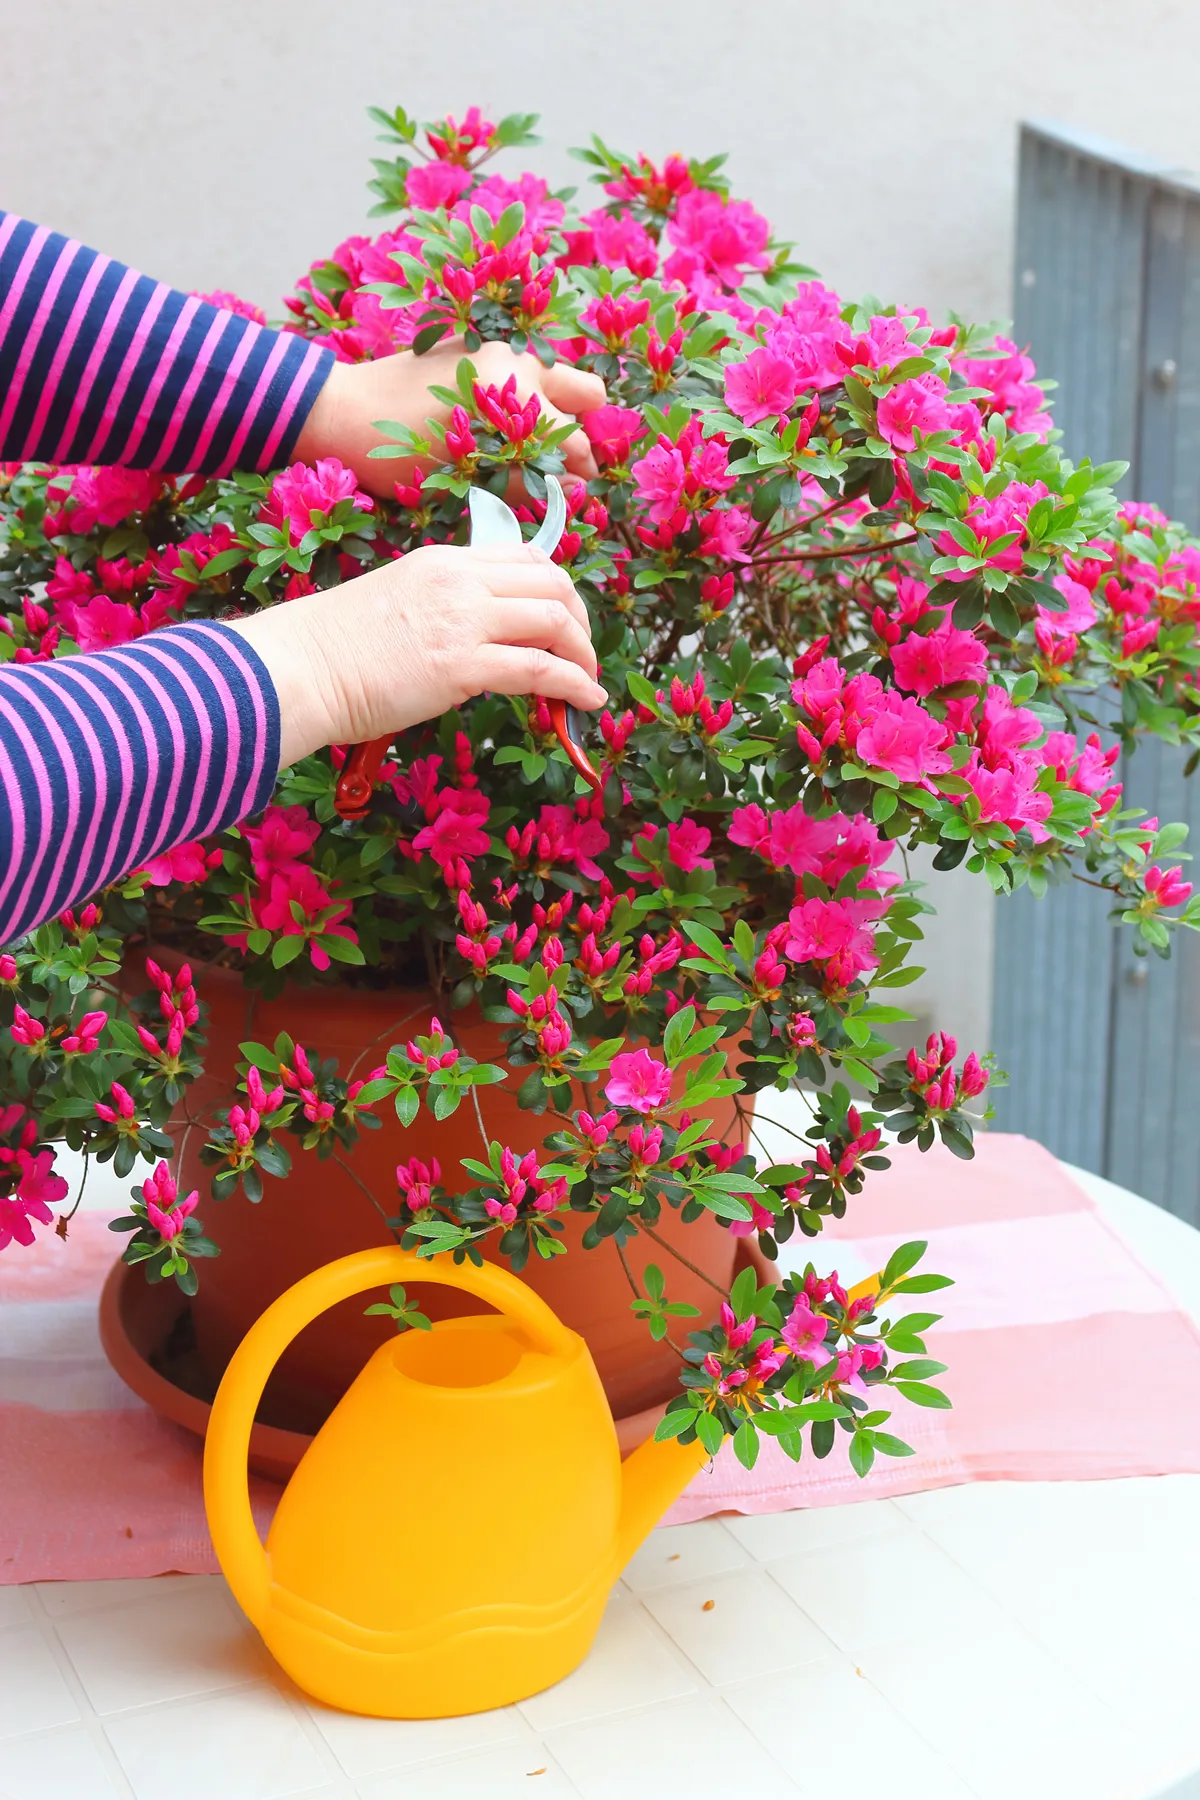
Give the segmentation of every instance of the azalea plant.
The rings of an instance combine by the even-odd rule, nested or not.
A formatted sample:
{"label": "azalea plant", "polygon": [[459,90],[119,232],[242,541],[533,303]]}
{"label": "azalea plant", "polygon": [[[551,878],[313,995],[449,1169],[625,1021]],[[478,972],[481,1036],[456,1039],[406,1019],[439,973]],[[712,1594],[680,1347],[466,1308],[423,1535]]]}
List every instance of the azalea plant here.
{"label": "azalea plant", "polygon": [[[598,372],[610,402],[584,420],[600,474],[569,489],[569,524],[557,552],[587,603],[610,704],[589,744],[604,785],[594,794],[566,761],[544,702],[486,696],[396,741],[368,816],[351,824],[334,810],[341,749],[285,769],[265,814],[214,842],[182,845],[0,955],[0,1242],[26,1243],[66,1197],[56,1142],[142,1177],[126,1219],[127,1259],[194,1292],[198,1261],[217,1252],[168,1168],[170,1117],[205,1064],[204,966],[218,961],[267,994],[328,982],[432,986],[429,1026],[353,1082],[304,1042],[302,997],[293,1036],[242,1046],[237,1096],[204,1145],[215,1200],[255,1199],[299,1154],[347,1155],[385,1109],[447,1118],[489,1082],[516,1080],[522,1108],[554,1117],[533,1148],[486,1139],[458,1170],[411,1158],[397,1167],[393,1230],[423,1255],[478,1259],[489,1237],[514,1266],[563,1253],[563,1217],[585,1215],[584,1249],[643,1235],[664,1250],[630,1298],[653,1338],[678,1348],[681,1386],[658,1431],[754,1460],[765,1431],[790,1455],[827,1452],[842,1428],[856,1470],[907,1447],[887,1431],[891,1398],[944,1406],[924,1340],[937,1315],[902,1308],[946,1278],[914,1271],[925,1246],[905,1244],[858,1299],[811,1267],[765,1287],[746,1269],[705,1331],[671,1295],[664,1209],[754,1236],[765,1255],[839,1217],[895,1140],[969,1156],[992,1070],[942,1032],[902,1055],[888,1039],[930,907],[909,877],[906,852],[927,846],[936,871],[963,864],[1000,894],[1076,876],[1106,889],[1141,952],[1167,953],[1173,930],[1200,922],[1176,855],[1185,831],[1123,809],[1116,761],[1144,733],[1200,749],[1200,546],[1151,508],[1115,503],[1119,467],[1064,457],[1030,358],[991,326],[933,323],[920,306],[845,301],[798,264],[749,202],[731,197],[721,160],[629,158],[596,141],[580,153],[597,205],[491,170],[496,151],[532,141],[530,118],[416,124],[400,111],[374,114],[390,147],[372,185],[387,226],[316,261],[287,301],[288,326],[350,361],[460,341],[456,386],[437,393],[449,422],[418,435],[381,422],[380,450],[404,471],[392,501],[372,499],[336,461],[220,480],[94,469],[14,468],[0,482],[0,655],[23,663],[128,641],[170,622],[283,603],[432,542],[464,542],[469,488],[523,493],[518,516],[534,531],[565,433],[532,401],[482,381],[471,357],[490,339]],[[756,1153],[754,1096],[801,1089],[811,1117],[786,1164]],[[503,1029],[503,1062],[473,1062],[455,1039],[454,1012],[472,1002]],[[147,961],[148,991],[125,1003],[130,958],[149,942],[183,951],[182,967]],[[742,1139],[716,1142],[708,1111],[735,1098]],[[428,1324],[398,1288],[388,1310],[402,1329]]]}

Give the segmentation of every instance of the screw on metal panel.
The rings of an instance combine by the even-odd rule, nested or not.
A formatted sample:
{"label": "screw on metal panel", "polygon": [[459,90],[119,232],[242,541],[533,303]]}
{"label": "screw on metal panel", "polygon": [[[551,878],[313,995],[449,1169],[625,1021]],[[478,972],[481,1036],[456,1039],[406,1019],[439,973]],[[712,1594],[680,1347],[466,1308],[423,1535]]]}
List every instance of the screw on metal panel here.
{"label": "screw on metal panel", "polygon": [[1021,285],[1024,289],[1030,289],[1036,285],[1036,270],[1032,268],[1027,268],[1022,271],[1020,279]]}
{"label": "screw on metal panel", "polygon": [[1131,985],[1140,987],[1145,985],[1148,980],[1148,963],[1143,959],[1130,966],[1126,972],[1126,980]]}
{"label": "screw on metal panel", "polygon": [[1153,370],[1153,379],[1159,388],[1165,390],[1169,389],[1174,385],[1178,371],[1176,362],[1172,359],[1167,358]]}

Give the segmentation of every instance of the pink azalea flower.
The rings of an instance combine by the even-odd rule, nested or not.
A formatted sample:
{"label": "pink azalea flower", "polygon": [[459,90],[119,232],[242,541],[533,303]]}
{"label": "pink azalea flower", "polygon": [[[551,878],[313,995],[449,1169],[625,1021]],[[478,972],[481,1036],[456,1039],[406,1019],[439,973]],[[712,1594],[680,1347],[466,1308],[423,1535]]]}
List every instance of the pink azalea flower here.
{"label": "pink azalea flower", "polygon": [[307,920],[321,913],[330,903],[330,894],[312,868],[301,865],[293,865],[285,871],[273,871],[263,884],[253,904],[253,910],[257,923],[265,929],[292,935],[303,931],[304,927],[294,916],[293,905],[298,906]]}
{"label": "pink azalea flower", "polygon": [[21,1147],[14,1154],[19,1177],[15,1193],[0,1198],[0,1250],[13,1241],[29,1246],[34,1238],[32,1220],[47,1225],[54,1221],[51,1206],[63,1200],[68,1192],[68,1183],[54,1172],[54,1150],[46,1148],[33,1154]]}
{"label": "pink azalea flower", "polygon": [[582,222],[591,236],[594,259],[610,269],[627,268],[634,274],[644,277],[653,276],[658,266],[658,247],[644,227],[631,217],[613,218],[601,209],[586,216]]}
{"label": "pink azalea flower", "polygon": [[266,314],[261,308],[228,291],[218,290],[203,292],[192,290],[192,295],[212,305],[263,326],[267,324]]}
{"label": "pink azalea flower", "polygon": [[221,859],[221,851],[206,853],[201,842],[189,842],[177,846],[150,860],[140,872],[150,887],[165,887],[175,882],[198,884],[205,881],[211,868],[217,866]]}
{"label": "pink azalea flower", "polygon": [[968,386],[990,388],[993,395],[992,408],[1005,414],[1014,432],[1031,432],[1044,438],[1053,422],[1045,407],[1045,393],[1034,382],[1035,366],[1031,358],[1018,351],[1016,344],[1009,339],[997,338],[994,345],[998,354],[987,358],[955,358],[954,365],[956,372],[962,375]]}
{"label": "pink azalea flower", "polygon": [[786,414],[801,390],[791,360],[760,347],[754,350],[743,362],[727,364],[724,373],[724,389],[727,406],[748,426],[753,426],[770,417]]}
{"label": "pink azalea flower", "polygon": [[470,194],[459,200],[454,210],[456,216],[461,216],[472,205],[480,205],[496,220],[510,204],[519,202],[525,206],[525,230],[530,233],[560,224],[565,215],[565,202],[550,196],[546,180],[524,171],[515,181],[499,175],[491,175],[480,181]]}
{"label": "pink azalea flower", "polygon": [[914,700],[890,692],[884,694],[874,718],[856,735],[855,752],[860,762],[888,770],[904,782],[923,782],[928,775],[947,772],[952,767],[951,758],[939,747],[947,740],[946,728]]}
{"label": "pink azalea flower", "polygon": [[491,804],[479,789],[448,789],[441,790],[439,810],[433,820],[419,831],[413,840],[413,848],[419,851],[427,850],[435,862],[445,868],[460,858],[470,860],[486,853],[491,842],[485,828]]}
{"label": "pink azalea flower", "polygon": [[72,606],[69,629],[81,650],[89,652],[113,648],[132,641],[143,635],[144,626],[133,606],[113,600],[102,593],[85,604]]}
{"label": "pink azalea flower", "polygon": [[266,809],[259,824],[242,826],[242,833],[250,845],[255,874],[260,881],[266,881],[272,873],[286,871],[310,853],[320,834],[320,826],[300,804],[285,808],[272,805]]}
{"label": "pink azalea flower", "polygon": [[939,688],[960,682],[981,682],[987,677],[987,649],[973,632],[955,628],[946,622],[938,629],[924,636],[913,631],[892,649],[891,658],[898,685],[923,697]]}
{"label": "pink azalea flower", "polygon": [[637,409],[611,405],[607,405],[582,416],[581,422],[601,466],[618,466],[627,464],[633,443],[647,430],[641,414]]}
{"label": "pink azalea flower", "polygon": [[33,1155],[23,1151],[18,1151],[18,1164],[22,1172],[17,1191],[17,1197],[29,1212],[56,1204],[65,1198],[68,1192],[68,1182],[54,1172],[55,1152],[47,1147]]}
{"label": "pink azalea flower", "polygon": [[669,824],[667,828],[668,846],[668,856],[678,869],[686,873],[698,868],[714,868],[713,859],[704,855],[711,842],[711,831],[686,818],[676,824]]}
{"label": "pink azalea flower", "polygon": [[898,451],[909,452],[915,448],[916,433],[926,436],[948,428],[951,422],[946,397],[946,384],[939,376],[930,372],[896,385],[878,402],[877,423],[878,435]]}
{"label": "pink azalea flower", "polygon": [[184,1198],[177,1198],[177,1185],[166,1163],[160,1161],[152,1175],[146,1178],[142,1184],[142,1196],[148,1221],[166,1242],[172,1240],[182,1232],[186,1221],[198,1205],[199,1195],[195,1189]]}
{"label": "pink azalea flower", "polygon": [[749,1195],[739,1196],[750,1209],[751,1217],[747,1220],[728,1220],[728,1229],[731,1235],[739,1237],[770,1230],[775,1222],[774,1215],[753,1196]]}
{"label": "pink azalea flower", "polygon": [[565,805],[543,805],[531,834],[536,841],[539,859],[545,862],[571,863],[590,879],[600,879],[603,872],[594,859],[610,847],[610,838],[600,821],[589,816],[580,817],[578,812]]}
{"label": "pink azalea flower", "polygon": [[850,978],[877,964],[873,936],[855,917],[850,904],[844,901],[827,901],[814,897],[793,908],[789,914],[789,937],[784,947],[786,955],[794,962],[839,960],[840,985],[845,985],[845,970],[853,970]]}
{"label": "pink azalea flower", "polygon": [[605,1096],[614,1106],[624,1106],[646,1113],[665,1104],[670,1097],[671,1079],[670,1072],[664,1064],[653,1058],[644,1047],[632,1052],[613,1057],[610,1076],[605,1088]]}
{"label": "pink azalea flower", "polygon": [[[368,511],[374,508],[374,499],[359,491],[354,473],[332,457],[318,460],[314,468],[299,462],[277,475],[262,514],[264,520],[277,525],[288,524],[292,544],[298,544],[313,525],[313,513],[328,515],[341,500],[350,499],[356,510]],[[370,301],[375,296],[362,296]]]}
{"label": "pink azalea flower", "polygon": [[1036,841],[1044,841],[1048,835],[1042,824],[1053,808],[1052,796],[1036,788],[1041,769],[1034,756],[1019,754],[1011,758],[1010,765],[991,770],[979,763],[969,765],[961,771],[980,803],[980,819],[982,823],[1003,822],[1015,829],[1027,827]]}
{"label": "pink azalea flower", "polygon": [[767,221],[755,212],[747,201],[727,201],[715,191],[695,188],[681,195],[667,229],[668,239],[680,249],[665,265],[663,279],[687,281],[697,265],[730,290],[739,287],[749,270],[767,268],[770,260],[766,250],[770,229]]}
{"label": "pink azalea flower", "polygon": [[701,541],[699,554],[725,564],[749,561],[744,546],[755,526],[748,509],[740,506],[729,506],[711,510],[700,517]]}
{"label": "pink azalea flower", "polygon": [[785,358],[792,368],[797,394],[825,390],[841,383],[846,371],[836,352],[844,330],[839,324],[836,331],[811,331],[800,328],[788,318],[785,307],[785,316],[767,331],[765,348],[771,354]]}
{"label": "pink azalea flower", "polygon": [[68,558],[59,555],[56,559],[54,575],[46,583],[46,598],[60,608],[65,620],[69,623],[73,616],[75,606],[86,602],[93,597],[95,590],[92,578],[86,571],[76,570]]}
{"label": "pink azalea flower", "polygon": [[420,210],[431,211],[451,206],[471,183],[469,171],[456,163],[435,162],[423,165],[419,164],[409,170],[405,185],[409,205]]}
{"label": "pink azalea flower", "polygon": [[686,465],[678,447],[660,442],[631,466],[637,497],[646,504],[649,517],[658,524],[670,519],[683,500]]}
{"label": "pink azalea flower", "polygon": [[1066,575],[1060,575],[1055,578],[1054,585],[1069,603],[1066,611],[1057,611],[1039,605],[1036,610],[1037,620],[1045,626],[1053,638],[1059,639],[1086,631],[1096,624],[1098,614],[1090,592],[1086,586]]}
{"label": "pink azalea flower", "polygon": [[985,761],[992,765],[1007,758],[1026,744],[1031,743],[1041,736],[1041,722],[1031,710],[1014,705],[1004,688],[997,684],[989,688],[985,697],[983,714],[978,733],[978,741],[983,751]]}
{"label": "pink azalea flower", "polygon": [[53,480],[47,499],[62,498],[63,490],[59,485],[69,479],[68,491],[72,503],[66,528],[72,532],[87,536],[99,525],[110,529],[122,523],[133,514],[147,511],[158,499],[164,490],[165,479],[161,474],[114,467],[96,469],[84,468],[60,472]]}
{"label": "pink azalea flower", "polygon": [[781,1336],[797,1360],[810,1362],[817,1368],[823,1367],[831,1358],[832,1350],[826,1343],[829,1321],[812,1309],[806,1296],[802,1294],[796,1297],[792,1310],[781,1329]]}
{"label": "pink azalea flower", "polygon": [[730,842],[748,848],[763,856],[769,853],[770,825],[766,814],[761,806],[755,803],[733,810],[727,830],[727,836]]}

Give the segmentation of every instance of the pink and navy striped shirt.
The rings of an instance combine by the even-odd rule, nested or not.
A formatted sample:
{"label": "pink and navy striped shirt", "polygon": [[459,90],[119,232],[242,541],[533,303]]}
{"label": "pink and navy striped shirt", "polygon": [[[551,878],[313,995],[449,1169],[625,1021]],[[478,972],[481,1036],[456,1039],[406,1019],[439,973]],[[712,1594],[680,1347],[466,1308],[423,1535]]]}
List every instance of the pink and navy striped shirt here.
{"label": "pink and navy striped shirt", "polygon": [[[0,667],[0,944],[5,944],[176,845],[223,829],[266,805],[279,768],[279,706],[267,669],[238,633],[218,623],[170,626],[122,649],[34,665]],[[50,461],[202,473],[279,466],[287,460],[334,360],[327,350],[179,292],[15,215],[0,212],[0,462]]]}
{"label": "pink and navy striped shirt", "polygon": [[205,837],[261,810],[270,799],[279,765],[279,713],[275,690],[263,663],[239,633],[224,624],[205,622],[168,627],[122,648],[18,667],[0,666],[0,944],[5,944],[178,844]]}
{"label": "pink and navy striped shirt", "polygon": [[191,473],[267,468],[286,463],[305,419],[333,364],[330,351],[177,291],[14,214],[0,212],[0,460],[103,464]]}

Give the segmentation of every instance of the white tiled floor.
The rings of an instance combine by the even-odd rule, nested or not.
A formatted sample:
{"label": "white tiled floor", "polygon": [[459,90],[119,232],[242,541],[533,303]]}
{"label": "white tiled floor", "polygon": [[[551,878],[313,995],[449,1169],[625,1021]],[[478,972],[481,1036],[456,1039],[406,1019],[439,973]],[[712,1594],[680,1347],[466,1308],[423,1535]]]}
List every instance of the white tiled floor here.
{"label": "white tiled floor", "polygon": [[1200,1767],[1198,1476],[1097,1484],[976,1486],[810,1513],[710,1520],[653,1533],[617,1587],[592,1657],[564,1683],[511,1709],[461,1720],[390,1722],[348,1717],[309,1703],[274,1669],[217,1576],[89,1584],[45,1584],[4,1591],[0,1612],[0,1800],[279,1800],[298,1795],[341,1800],[695,1800],[720,1793],[817,1800],[845,1785],[848,1770],[868,1770],[881,1800],[1043,1800],[1151,1800]]}
{"label": "white tiled floor", "polygon": [[[900,1800],[1200,1800],[1200,1475],[1106,1483],[986,1484],[808,1512],[714,1519],[655,1532],[624,1571],[589,1661],[556,1688],[499,1712],[459,1720],[392,1722],[349,1717],[307,1702],[273,1666],[217,1576],[0,1589],[0,1800],[591,1800],[822,1799],[845,1790]],[[1200,1317],[1200,1248],[1172,1221],[1093,1185],[1120,1226]]]}

